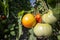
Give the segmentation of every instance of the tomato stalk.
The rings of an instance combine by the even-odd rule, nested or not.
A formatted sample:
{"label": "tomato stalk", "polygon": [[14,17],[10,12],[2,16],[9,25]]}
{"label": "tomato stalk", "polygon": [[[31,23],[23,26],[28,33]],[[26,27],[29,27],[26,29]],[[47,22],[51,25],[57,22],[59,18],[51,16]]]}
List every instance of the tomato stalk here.
{"label": "tomato stalk", "polygon": [[[37,2],[40,2],[40,5],[38,6],[38,10],[42,10],[43,15],[45,13],[48,12],[48,8],[44,0],[36,0]],[[41,6],[41,7],[40,6]],[[40,9],[39,9],[40,8]]]}
{"label": "tomato stalk", "polygon": [[23,34],[22,30],[22,26],[21,21],[24,11],[22,11],[18,13],[18,25],[19,27],[17,35],[16,40],[19,40],[20,36]]}

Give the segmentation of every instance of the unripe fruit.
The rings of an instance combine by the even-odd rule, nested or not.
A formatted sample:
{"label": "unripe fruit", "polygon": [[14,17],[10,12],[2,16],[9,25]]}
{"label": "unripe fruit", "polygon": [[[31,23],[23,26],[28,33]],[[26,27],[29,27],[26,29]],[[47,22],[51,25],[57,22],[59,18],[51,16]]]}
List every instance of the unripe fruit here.
{"label": "unripe fruit", "polygon": [[56,22],[57,20],[57,19],[53,14],[52,10],[49,10],[48,13],[47,13],[43,15],[42,14],[42,18],[43,22],[51,24]]}
{"label": "unripe fruit", "polygon": [[43,36],[48,37],[52,34],[52,29],[51,25],[44,23],[46,24],[41,23],[37,23],[33,30],[35,35],[39,37]]}

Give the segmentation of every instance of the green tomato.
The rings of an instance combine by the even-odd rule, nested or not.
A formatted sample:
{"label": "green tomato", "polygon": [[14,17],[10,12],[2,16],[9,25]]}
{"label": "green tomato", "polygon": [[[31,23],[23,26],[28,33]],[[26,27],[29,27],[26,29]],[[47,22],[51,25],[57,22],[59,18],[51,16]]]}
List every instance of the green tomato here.
{"label": "green tomato", "polygon": [[42,23],[37,23],[33,30],[35,35],[39,37],[44,36],[45,37],[49,37],[52,33],[52,29],[51,25],[44,23],[46,24]]}
{"label": "green tomato", "polygon": [[53,14],[52,10],[49,9],[48,11],[49,12],[43,15],[42,14],[42,18],[43,22],[51,24],[56,22],[57,20],[57,19]]}

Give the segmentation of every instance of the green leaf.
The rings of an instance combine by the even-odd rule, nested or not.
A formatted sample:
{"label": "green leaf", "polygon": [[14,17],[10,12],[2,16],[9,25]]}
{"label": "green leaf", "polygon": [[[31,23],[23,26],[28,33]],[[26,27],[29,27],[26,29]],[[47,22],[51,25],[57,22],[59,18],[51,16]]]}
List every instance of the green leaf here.
{"label": "green leaf", "polygon": [[12,31],[9,33],[13,36],[15,36],[15,32],[13,31]]}
{"label": "green leaf", "polygon": [[23,10],[18,13],[18,17],[22,16],[24,12],[24,10]]}
{"label": "green leaf", "polygon": [[60,40],[60,35],[57,36],[58,40]]}
{"label": "green leaf", "polygon": [[8,24],[8,29],[13,30],[14,30],[15,24],[10,24],[9,26]]}
{"label": "green leaf", "polygon": [[34,35],[30,35],[29,40],[37,40],[35,36]]}
{"label": "green leaf", "polygon": [[47,0],[48,3],[51,3],[56,0]]}
{"label": "green leaf", "polygon": [[35,36],[34,37],[33,29],[33,28],[29,30],[30,34],[31,34],[28,40],[37,40]]}
{"label": "green leaf", "polygon": [[59,2],[53,10],[54,14],[54,16],[58,19],[60,19],[60,4]]}
{"label": "green leaf", "polygon": [[4,13],[8,18],[9,14],[9,9],[8,0],[3,0],[4,12]]}

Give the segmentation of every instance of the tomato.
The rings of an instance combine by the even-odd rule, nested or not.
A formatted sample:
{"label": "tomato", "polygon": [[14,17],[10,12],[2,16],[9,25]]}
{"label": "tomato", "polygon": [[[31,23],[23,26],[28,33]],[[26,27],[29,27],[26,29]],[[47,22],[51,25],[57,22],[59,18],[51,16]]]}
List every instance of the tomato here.
{"label": "tomato", "polygon": [[51,24],[56,22],[57,20],[57,19],[53,14],[52,10],[49,9],[47,13],[42,16],[42,18],[43,22]]}
{"label": "tomato", "polygon": [[6,16],[4,15],[0,15],[0,20],[5,20],[6,18]]}
{"label": "tomato", "polygon": [[42,21],[42,19],[40,13],[39,13],[35,15],[35,20],[36,18],[37,23],[41,23]]}
{"label": "tomato", "polygon": [[23,16],[22,21],[23,26],[27,28],[32,28],[36,23],[36,21],[34,15],[30,13],[27,13],[27,14]]}
{"label": "tomato", "polygon": [[52,33],[52,26],[48,24],[44,23],[37,23],[33,30],[35,35],[38,37],[44,36],[45,37],[49,37]]}
{"label": "tomato", "polygon": [[3,20],[6,19],[6,16],[2,15],[1,17]]}

